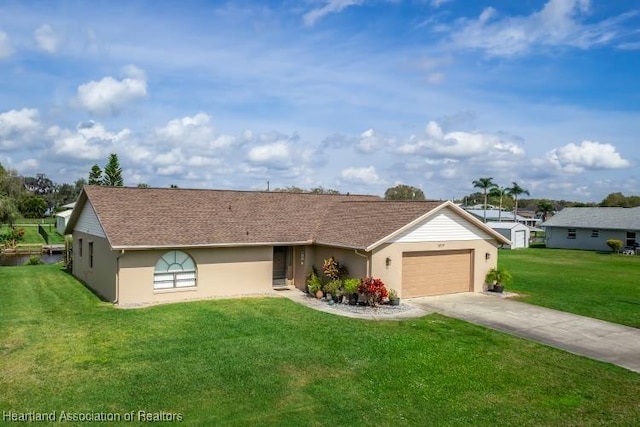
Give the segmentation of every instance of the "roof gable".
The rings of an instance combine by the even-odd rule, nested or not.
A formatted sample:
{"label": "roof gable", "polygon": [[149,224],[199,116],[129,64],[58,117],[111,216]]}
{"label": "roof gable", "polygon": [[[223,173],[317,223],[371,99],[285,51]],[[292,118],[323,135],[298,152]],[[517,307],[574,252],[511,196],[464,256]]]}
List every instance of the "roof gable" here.
{"label": "roof gable", "polygon": [[389,240],[389,242],[412,242],[429,241],[431,242],[449,240],[458,241],[491,239],[492,237],[485,231],[448,209],[444,209],[434,215],[430,216],[423,221],[415,225]]}
{"label": "roof gable", "polygon": [[[461,208],[449,201],[447,201],[413,221],[400,228],[393,233],[367,247],[367,250],[371,250],[384,243],[393,241],[400,236],[407,236],[413,232],[411,239],[416,239],[421,233],[423,238],[428,238],[424,232],[431,231],[437,233],[437,239],[446,240],[475,240],[488,238],[496,240],[500,243],[507,244],[511,243],[508,239],[489,227]],[[456,237],[453,238],[438,228],[443,227],[449,227]],[[428,225],[424,224],[437,215],[436,221]]]}

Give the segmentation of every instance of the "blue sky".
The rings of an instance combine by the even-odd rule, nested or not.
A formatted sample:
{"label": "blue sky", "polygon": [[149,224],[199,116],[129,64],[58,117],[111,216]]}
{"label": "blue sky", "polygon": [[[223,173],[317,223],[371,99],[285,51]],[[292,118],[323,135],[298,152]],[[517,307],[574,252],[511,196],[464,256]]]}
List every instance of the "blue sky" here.
{"label": "blue sky", "polygon": [[401,183],[421,187],[428,198],[449,199],[472,193],[472,180],[489,176],[505,187],[516,181],[536,198],[599,201],[612,191],[640,195],[640,78],[640,4],[634,1],[562,0],[537,1],[377,0],[237,1],[202,1],[0,1],[0,163],[28,176],[43,172],[60,184],[87,177],[92,164],[104,165],[110,152],[118,153],[124,172],[125,184],[203,188],[261,189],[290,186],[335,188],[344,192],[382,194],[386,188]]}

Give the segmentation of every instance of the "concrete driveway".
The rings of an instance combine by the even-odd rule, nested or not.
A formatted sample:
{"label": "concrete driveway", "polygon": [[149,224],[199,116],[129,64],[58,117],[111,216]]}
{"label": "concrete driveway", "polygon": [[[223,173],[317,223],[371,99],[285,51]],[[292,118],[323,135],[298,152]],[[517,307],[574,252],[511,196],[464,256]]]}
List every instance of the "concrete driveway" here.
{"label": "concrete driveway", "polygon": [[415,298],[407,301],[427,311],[432,311],[535,341],[576,354],[618,365],[640,374],[640,329],[625,326],[515,301],[504,298],[482,294],[462,293],[433,297]]}

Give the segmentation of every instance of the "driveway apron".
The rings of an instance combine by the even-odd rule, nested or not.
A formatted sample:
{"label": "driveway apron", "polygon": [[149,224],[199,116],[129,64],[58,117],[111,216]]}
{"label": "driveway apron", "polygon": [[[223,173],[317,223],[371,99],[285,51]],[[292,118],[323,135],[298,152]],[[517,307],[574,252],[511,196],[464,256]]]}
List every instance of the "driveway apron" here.
{"label": "driveway apron", "polygon": [[410,299],[410,303],[428,311],[432,311],[511,334],[594,359],[615,364],[640,374],[640,329],[630,327],[515,301],[486,294],[462,293],[457,294]]}

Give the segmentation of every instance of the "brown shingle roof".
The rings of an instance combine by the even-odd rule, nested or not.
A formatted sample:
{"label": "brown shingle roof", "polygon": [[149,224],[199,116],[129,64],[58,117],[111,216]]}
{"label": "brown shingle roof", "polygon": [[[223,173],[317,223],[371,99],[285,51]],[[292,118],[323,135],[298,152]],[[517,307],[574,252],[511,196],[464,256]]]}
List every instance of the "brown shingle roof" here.
{"label": "brown shingle roof", "polygon": [[376,196],[336,195],[324,195],[297,193],[213,190],[141,188],[86,186],[68,226],[72,229],[85,202],[89,200],[94,209],[113,249],[132,248],[267,244],[318,243],[364,249],[441,205],[441,202],[399,202],[385,201]]}
{"label": "brown shingle roof", "polygon": [[362,200],[333,203],[327,210],[325,215],[321,218],[320,227],[316,232],[316,240],[320,243],[331,245],[361,248],[365,248],[387,236],[439,206],[443,202],[425,201],[427,202],[406,201]]}

